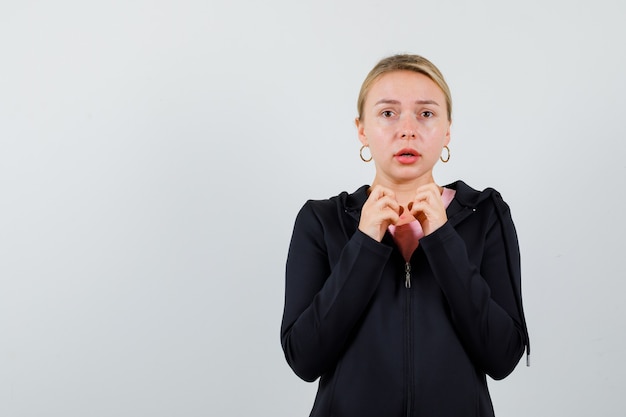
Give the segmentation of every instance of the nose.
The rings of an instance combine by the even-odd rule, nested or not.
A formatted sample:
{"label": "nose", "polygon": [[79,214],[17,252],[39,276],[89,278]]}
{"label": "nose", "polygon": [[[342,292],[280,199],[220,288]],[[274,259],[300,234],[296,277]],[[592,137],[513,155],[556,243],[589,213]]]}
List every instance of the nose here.
{"label": "nose", "polygon": [[400,126],[400,131],[401,139],[415,139],[417,136],[417,131],[418,127],[417,122],[412,115],[404,115],[403,120]]}

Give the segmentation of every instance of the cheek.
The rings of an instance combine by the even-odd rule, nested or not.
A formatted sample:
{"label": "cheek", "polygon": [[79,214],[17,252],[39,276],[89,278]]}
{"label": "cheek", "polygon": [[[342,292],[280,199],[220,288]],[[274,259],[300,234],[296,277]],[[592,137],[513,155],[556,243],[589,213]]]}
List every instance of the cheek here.
{"label": "cheek", "polygon": [[447,136],[448,129],[446,127],[438,126],[431,128],[428,135],[429,139],[429,146],[442,147],[448,141]]}
{"label": "cheek", "polygon": [[391,146],[392,140],[390,140],[389,135],[385,135],[384,132],[376,131],[371,131],[370,134],[372,136],[368,136],[370,147],[376,150],[381,150],[387,148]]}

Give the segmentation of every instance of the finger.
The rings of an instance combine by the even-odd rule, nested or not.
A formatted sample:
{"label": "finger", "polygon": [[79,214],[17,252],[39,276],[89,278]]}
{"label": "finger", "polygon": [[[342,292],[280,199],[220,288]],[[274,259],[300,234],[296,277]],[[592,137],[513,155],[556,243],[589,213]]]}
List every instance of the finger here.
{"label": "finger", "polygon": [[429,234],[443,225],[447,221],[447,217],[443,204],[435,206],[424,200],[414,202],[412,206],[411,214],[418,220],[421,225],[425,235]]}
{"label": "finger", "polygon": [[442,190],[443,189],[434,183],[430,183],[417,188],[415,196],[415,200],[426,200],[432,202],[437,202],[441,200]]}
{"label": "finger", "polygon": [[369,199],[378,200],[384,197],[389,197],[395,200],[395,193],[391,190],[385,187],[378,185],[372,189],[368,198]]}
{"label": "finger", "polygon": [[422,200],[423,201],[415,201],[410,203],[411,209],[410,207],[410,212],[414,217],[418,218],[418,216],[425,215],[430,211],[430,207],[428,203]]}
{"label": "finger", "polygon": [[446,212],[442,202],[432,198],[421,198],[423,199],[413,201],[409,204],[411,213],[414,214],[421,212],[429,216],[439,213],[440,214]]}
{"label": "finger", "polygon": [[383,220],[382,224],[383,224],[385,228],[390,224],[395,224],[399,222],[400,218],[399,209],[398,212],[397,212],[389,207],[388,206],[382,214],[383,216]]}
{"label": "finger", "polygon": [[384,210],[388,208],[399,214],[400,206],[396,199],[388,195],[384,195],[377,199],[373,198],[371,202],[371,208],[380,211]]}
{"label": "finger", "polygon": [[363,207],[361,216],[363,224],[376,224],[386,226],[390,223],[394,223],[398,221],[400,213],[400,206],[397,201],[388,197],[384,197],[379,200],[372,201],[368,201]]}
{"label": "finger", "polygon": [[436,184],[432,183],[425,186],[419,187],[414,198],[413,202],[425,202],[439,208],[443,208],[443,202],[440,189]]}
{"label": "finger", "polygon": [[436,200],[429,196],[416,196],[414,200],[408,203],[407,207],[410,212],[415,212],[418,206],[422,209],[430,207],[437,207],[437,203]]}
{"label": "finger", "polygon": [[400,204],[394,199],[388,196],[385,196],[375,202],[373,208],[379,212],[383,218],[392,218],[389,216],[399,216],[401,212],[400,213],[401,208]]}
{"label": "finger", "polygon": [[414,199],[417,200],[437,201],[441,199],[441,194],[437,187],[430,187],[426,188],[418,189]]}

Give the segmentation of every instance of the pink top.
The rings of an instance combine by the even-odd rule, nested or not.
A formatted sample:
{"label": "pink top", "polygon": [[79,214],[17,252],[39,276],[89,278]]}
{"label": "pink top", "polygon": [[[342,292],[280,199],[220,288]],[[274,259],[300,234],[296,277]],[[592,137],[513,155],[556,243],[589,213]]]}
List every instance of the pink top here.
{"label": "pink top", "polygon": [[[400,250],[405,260],[408,262],[416,248],[418,247],[419,241],[424,235],[421,225],[417,220],[411,221],[413,222],[398,226],[390,225],[388,228]],[[455,196],[456,191],[448,188],[443,188],[442,196],[442,200],[445,208],[447,208]]]}

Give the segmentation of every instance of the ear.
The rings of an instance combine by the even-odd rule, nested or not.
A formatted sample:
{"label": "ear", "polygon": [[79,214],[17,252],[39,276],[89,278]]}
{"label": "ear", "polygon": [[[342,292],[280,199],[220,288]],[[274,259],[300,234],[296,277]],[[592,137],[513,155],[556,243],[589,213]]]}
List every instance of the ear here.
{"label": "ear", "polygon": [[355,123],[357,130],[359,140],[362,144],[363,145],[368,146],[368,143],[367,138],[364,131],[364,124],[362,123],[358,117],[356,118],[355,119]]}
{"label": "ear", "polygon": [[444,137],[444,144],[446,147],[449,143],[451,138],[451,123],[449,123]]}

